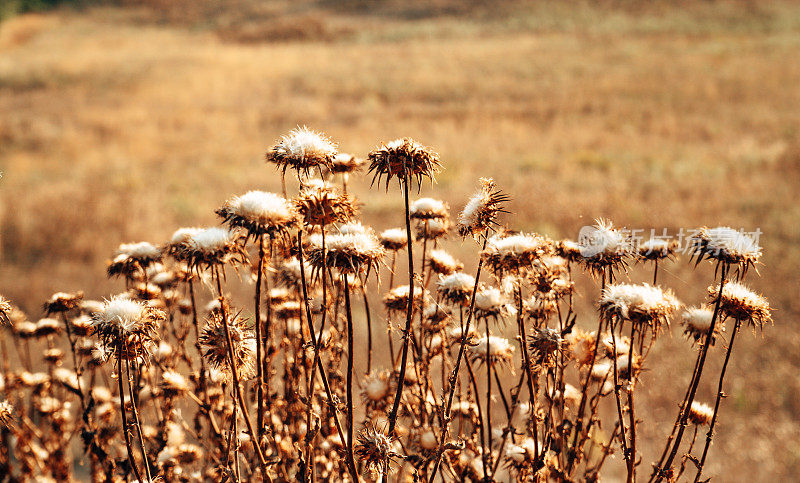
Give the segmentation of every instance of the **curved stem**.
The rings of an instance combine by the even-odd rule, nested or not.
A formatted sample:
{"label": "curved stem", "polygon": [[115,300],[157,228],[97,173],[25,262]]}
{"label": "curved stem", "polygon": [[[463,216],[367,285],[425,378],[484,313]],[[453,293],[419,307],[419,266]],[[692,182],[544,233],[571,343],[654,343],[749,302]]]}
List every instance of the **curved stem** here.
{"label": "curved stem", "polygon": [[261,442],[257,438],[257,434],[254,430],[242,393],[235,354],[228,324],[228,319],[227,310],[222,295],[219,269],[215,267],[216,281],[220,299],[220,304],[223,320],[223,326],[228,350],[228,354],[235,393],[235,399],[234,404],[238,401],[251,439],[257,455],[262,472],[262,478],[266,481],[272,482],[272,480],[268,473],[266,462],[261,446]]}
{"label": "curved stem", "polygon": [[633,371],[633,356],[635,336],[635,325],[632,321],[630,335],[630,344],[628,358],[628,376],[629,380],[628,395],[630,440],[629,449],[630,447],[631,459],[630,464],[631,480],[635,482],[636,476],[636,424],[634,404],[634,393],[636,377]]}
{"label": "curved stem", "polygon": [[[460,365],[464,357],[467,339],[474,311],[475,298],[478,286],[484,259],[480,258],[478,263],[466,324],[462,326],[461,340],[459,350],[453,370],[449,376],[447,392],[449,391],[446,405],[444,409],[444,424],[440,436],[439,443],[434,463],[433,470],[429,479],[429,483],[433,483],[437,473],[443,451],[444,444],[451,418],[450,410],[451,411]],[[483,250],[485,250],[487,238],[484,234]],[[463,311],[460,311],[462,322],[463,320]]]}
{"label": "curved stem", "polygon": [[720,271],[720,285],[711,322],[702,348],[700,352],[695,375],[690,386],[689,395],[681,411],[680,423],[676,437],[669,455],[663,466],[657,469],[656,481],[660,481],[665,477],[664,470],[670,468],[674,459],[677,454],[687,423],[689,413],[702,373],[707,354],[709,349],[719,315],[720,311],[720,307],[727,269],[727,264],[722,264]]}
{"label": "curved stem", "polygon": [[723,385],[726,371],[731,355],[735,337],[739,330],[741,321],[736,319],[735,324],[727,350],[719,380],[718,387],[712,419],[706,436],[706,440],[696,476],[693,482],[697,483],[702,473],[703,468],[711,442],[713,437],[715,424],[717,419],[720,403],[723,396],[724,398]]}
{"label": "curved stem", "polygon": [[407,233],[407,242],[409,282],[409,286],[408,303],[406,313],[406,322],[403,334],[402,352],[397,391],[393,403],[393,405],[388,417],[388,435],[394,434],[395,425],[404,387],[404,382],[408,353],[408,345],[410,341],[411,324],[413,315],[414,303],[413,304],[415,282],[414,278],[413,243],[411,235],[409,199],[409,183],[408,174],[406,173],[403,179],[403,185],[405,208],[405,221]]}
{"label": "curved stem", "polygon": [[263,236],[259,235],[256,239],[259,254],[255,292],[254,310],[255,314],[256,357],[257,361],[256,386],[257,412],[257,431],[258,437],[257,441],[261,441],[263,435],[264,423],[264,392],[263,364],[264,354],[262,348],[263,341],[261,311],[261,291],[264,266],[264,253]]}
{"label": "curved stem", "polygon": [[[302,229],[298,233],[298,257],[300,268],[302,293],[305,311],[310,335],[314,349],[314,357],[313,368],[318,367],[328,401],[329,407],[334,419],[334,423],[341,441],[346,440],[338,416],[337,407],[333,404],[334,398],[325,370],[319,355],[319,339],[314,330],[308,296],[302,244]],[[311,421],[312,405],[316,373],[312,368],[311,384],[308,391],[307,412],[307,429],[309,435],[312,430]],[[348,453],[347,462],[348,468],[354,481],[359,481],[354,459]],[[309,455],[307,464],[313,464],[311,439],[307,434],[306,438]],[[323,312],[321,332],[324,326],[324,314],[327,306],[323,302]],[[323,282],[327,275],[323,274]]]}
{"label": "curved stem", "polygon": [[128,427],[127,412],[125,406],[125,401],[123,379],[123,366],[122,361],[123,345],[122,336],[120,335],[118,342],[117,352],[118,356],[117,358],[118,368],[117,374],[118,376],[118,387],[120,399],[120,404],[123,433],[128,454],[128,459],[132,469],[138,481],[142,482],[142,478],[134,458]]}
{"label": "curved stem", "polygon": [[[614,392],[619,422],[621,430],[621,445],[623,450],[623,454],[627,467],[627,480],[628,482],[632,481],[632,459],[626,441],[626,430],[624,424],[624,420],[621,402],[619,392],[620,387],[618,373],[616,340],[613,323],[612,322],[610,329],[612,344],[613,358],[612,356],[613,368],[612,367],[613,372]],[[634,344],[631,340],[630,345]]]}
{"label": "curved stem", "polygon": [[353,392],[353,383],[352,379],[354,362],[353,326],[347,273],[343,274],[342,278],[345,302],[345,306],[348,340],[348,353],[346,378],[347,412],[347,437],[346,446],[349,459],[354,459],[353,446],[353,433],[354,423],[353,411],[354,407]]}

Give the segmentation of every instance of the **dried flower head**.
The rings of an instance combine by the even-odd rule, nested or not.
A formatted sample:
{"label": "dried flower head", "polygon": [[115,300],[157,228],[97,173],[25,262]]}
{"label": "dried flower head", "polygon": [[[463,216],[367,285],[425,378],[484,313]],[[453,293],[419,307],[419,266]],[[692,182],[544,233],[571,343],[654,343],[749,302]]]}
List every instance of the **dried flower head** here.
{"label": "dried flower head", "polygon": [[304,273],[306,279],[306,283],[310,282],[311,275],[313,268],[308,262],[304,260],[303,273],[301,271],[301,266],[299,261],[296,257],[292,257],[279,262],[275,268],[276,272],[275,278],[278,285],[289,288],[293,288],[301,286],[302,280],[302,276]]}
{"label": "dried flower head", "polygon": [[182,229],[176,232],[170,244],[170,251],[174,258],[187,264],[190,270],[197,271],[208,269],[216,265],[221,265],[233,261],[243,262],[244,257],[242,249],[238,242],[240,238],[238,234],[226,228],[216,227],[201,229]]}
{"label": "dried flower head", "polygon": [[515,272],[532,266],[533,261],[551,251],[551,243],[542,237],[534,234],[518,234],[514,235],[496,235],[487,240],[486,249],[480,254],[484,261],[495,273],[500,274],[507,272]]}
{"label": "dried flower head", "polygon": [[489,337],[484,336],[479,338],[472,343],[469,348],[470,355],[472,359],[485,364],[487,359],[487,353],[490,365],[498,363],[510,366],[515,348],[507,339],[500,337],[490,335]]}
{"label": "dried flower head", "polygon": [[581,261],[595,276],[602,276],[607,270],[611,272],[625,267],[627,258],[630,252],[630,239],[619,230],[613,228],[612,222],[598,218],[594,226],[586,227],[581,231],[578,243],[583,257]]}
{"label": "dried flower head", "polygon": [[162,374],[161,388],[167,396],[173,396],[179,395],[189,391],[190,387],[186,379],[179,373],[173,370],[165,370]]}
{"label": "dried flower head", "polygon": [[115,296],[105,301],[104,309],[94,315],[93,322],[94,332],[100,340],[108,353],[128,359],[147,356],[151,353],[153,342],[157,337],[157,332],[160,324],[166,317],[162,311],[155,309],[143,302],[127,299],[119,296]]}
{"label": "dried flower head", "polygon": [[380,185],[381,178],[385,176],[387,189],[392,177],[396,177],[401,181],[407,178],[409,182],[416,181],[419,186],[423,177],[433,178],[440,169],[439,156],[429,148],[421,145],[409,138],[402,138],[383,144],[369,154],[368,159],[370,163],[369,172],[373,174],[373,183],[377,180]]}
{"label": "dried flower head", "polygon": [[390,393],[391,371],[386,370],[378,372],[373,371],[368,374],[362,383],[362,395],[368,402],[377,403],[385,401]]}
{"label": "dried flower head", "polygon": [[594,334],[585,331],[579,328],[573,328],[572,332],[565,337],[565,341],[569,344],[569,356],[581,366],[590,364],[596,347],[596,338]]}
{"label": "dried flower head", "polygon": [[[693,338],[697,343],[705,339],[711,326],[714,310],[708,306],[701,307],[688,307],[682,315],[682,320],[684,327],[684,332],[687,336]],[[721,320],[717,320],[714,329],[714,333],[711,340],[711,344],[713,345],[718,334],[724,329],[724,325]]]}
{"label": "dried flower head", "polygon": [[706,258],[732,265],[737,265],[742,273],[746,273],[747,269],[757,263],[761,256],[762,252],[757,240],[742,231],[738,231],[728,227],[708,228],[704,227],[690,239],[692,254],[692,258],[696,258],[696,265]]}
{"label": "dried flower head", "polygon": [[107,272],[109,276],[123,276],[131,279],[137,273],[144,270],[149,266],[160,261],[163,256],[162,250],[151,243],[145,242],[121,244],[116,251],[114,259],[108,265]]}
{"label": "dried flower head", "polygon": [[450,228],[450,221],[446,218],[431,218],[433,219],[428,219],[421,223],[416,223],[414,227],[415,231],[416,239],[425,240],[437,240],[446,236]]}
{"label": "dried flower head", "polygon": [[36,324],[34,335],[36,337],[44,337],[55,334],[60,332],[62,327],[61,323],[57,320],[52,318],[41,318]]}
{"label": "dried flower head", "polygon": [[221,217],[230,229],[241,228],[247,231],[247,236],[257,237],[267,235],[274,238],[286,236],[290,228],[296,224],[298,217],[294,205],[281,196],[271,193],[260,191],[249,191],[243,195],[234,197],[226,202],[223,206],[214,212]]}
{"label": "dried flower head", "polygon": [[333,158],[329,167],[331,172],[335,174],[347,174],[352,173],[361,169],[365,163],[365,160],[348,153],[338,153]]}
{"label": "dried flower head", "polygon": [[437,332],[444,329],[452,315],[451,310],[437,303],[433,303],[425,306],[423,316],[425,323],[424,327],[431,332]]}
{"label": "dried flower head", "polygon": [[510,197],[500,191],[495,189],[495,182],[490,178],[480,178],[481,188],[476,194],[472,196],[458,217],[458,231],[461,236],[473,235],[474,236],[484,231],[492,229],[497,223],[496,219],[500,213],[509,213],[503,208],[503,204],[509,201]]}
{"label": "dried flower head", "polygon": [[445,251],[440,249],[435,249],[430,251],[428,262],[430,267],[433,272],[442,275],[449,275],[463,269],[463,264],[457,261],[455,258]]}
{"label": "dried flower head", "polygon": [[660,238],[650,238],[650,239],[638,245],[638,255],[641,260],[655,261],[665,259],[674,259],[678,244],[677,240]]}
{"label": "dried flower head", "polygon": [[555,253],[559,256],[564,258],[570,262],[578,262],[583,261],[583,257],[580,245],[576,241],[564,239],[557,242],[555,246]]}
{"label": "dried flower head", "polygon": [[36,323],[28,321],[23,321],[15,324],[13,327],[13,329],[19,338],[26,339],[33,338],[36,333]]}
{"label": "dried flower head", "polygon": [[546,294],[534,293],[531,297],[523,301],[523,308],[526,314],[530,317],[537,320],[545,320],[557,312],[557,303],[554,297],[548,296]]}
{"label": "dried flower head", "polygon": [[365,466],[368,471],[376,475],[381,473],[385,462],[391,462],[396,455],[392,450],[392,442],[391,437],[372,423],[367,423],[364,428],[359,432],[354,449],[354,453],[359,462]]}
{"label": "dried flower head", "polygon": [[369,231],[361,234],[334,234],[326,237],[326,244],[323,248],[321,236],[310,236],[308,258],[309,262],[314,268],[315,272],[320,273],[324,266],[338,270],[344,274],[351,274],[360,272],[370,267],[376,268],[384,254],[384,250],[373,233]]}
{"label": "dried flower head", "polygon": [[392,229],[388,229],[381,232],[379,237],[381,245],[387,250],[394,251],[400,250],[406,246],[408,242],[407,233],[405,229],[396,228]]}
{"label": "dried flower head", "polygon": [[282,136],[279,142],[266,153],[266,161],[275,164],[284,174],[288,167],[296,170],[298,174],[308,175],[310,170],[319,166],[330,168],[337,153],[337,146],[323,134],[309,129],[304,126],[291,130],[288,135]]}
{"label": "dried flower head", "polygon": [[53,369],[53,379],[75,393],[85,386],[82,379],[72,370],[61,367]]}
{"label": "dried flower head", "polygon": [[529,278],[536,291],[552,295],[555,298],[561,297],[572,292],[574,288],[574,284],[570,279],[567,259],[559,256],[546,255],[534,261],[533,268],[529,274]]}
{"label": "dried flower head", "polygon": [[14,409],[11,403],[7,400],[3,400],[0,404],[0,424],[5,428],[9,428],[11,422]]}
{"label": "dried flower head", "polygon": [[495,287],[483,287],[477,291],[475,296],[474,311],[475,317],[479,319],[491,317],[496,318],[508,312],[509,307],[505,296],[501,290]]}
{"label": "dried flower head", "polygon": [[[225,380],[230,381],[232,377],[232,370],[228,353],[228,348],[224,325],[226,318],[236,361],[236,365],[240,380],[247,380],[255,375],[256,367],[255,355],[256,351],[256,343],[253,332],[246,327],[245,320],[237,315],[229,316],[216,311],[210,318],[200,334],[199,342],[203,350],[203,355],[214,369],[218,369]],[[227,308],[224,312],[228,313]]]}
{"label": "dried flower head", "polygon": [[116,255],[125,255],[131,259],[136,260],[143,268],[160,261],[162,257],[162,252],[160,248],[148,242],[137,242],[139,243],[121,244],[117,250]]}
{"label": "dried flower head", "polygon": [[[729,317],[735,320],[748,323],[754,327],[763,328],[763,325],[772,321],[770,305],[765,298],[749,289],[741,283],[732,281],[728,281],[724,285],[721,296],[720,308],[725,316]],[[714,301],[718,297],[719,291],[719,285],[708,288],[709,297]]]}
{"label": "dried flower head", "polygon": [[80,303],[83,298],[83,292],[78,292],[72,293],[58,292],[52,295],[48,301],[44,305],[45,310],[48,315],[50,314],[69,311],[79,307]]}
{"label": "dried flower head", "polygon": [[321,181],[304,183],[294,203],[305,225],[312,226],[319,226],[347,222],[355,216],[357,211],[355,199],[345,193],[341,193],[331,184]]}
{"label": "dried flower head", "polygon": [[5,326],[10,325],[14,308],[12,304],[8,300],[1,296],[0,297],[0,326]]}
{"label": "dried flower head", "polygon": [[714,409],[708,405],[697,401],[693,401],[690,407],[688,418],[691,423],[699,426],[706,425],[710,425],[714,414]]}
{"label": "dried flower head", "polygon": [[448,218],[448,207],[443,201],[431,198],[420,198],[411,203],[409,210],[410,219],[423,220],[444,218]]}
{"label": "dried flower head", "polygon": [[533,357],[532,361],[535,366],[542,367],[550,367],[557,362],[558,355],[562,353],[564,342],[558,330],[545,327],[543,328],[535,328],[529,338],[529,346]]}
{"label": "dried flower head", "polygon": [[[385,306],[389,312],[404,312],[408,309],[409,293],[410,289],[408,285],[396,286],[384,296],[383,301]],[[428,294],[421,286],[415,285],[414,292],[414,304],[415,308],[419,308],[422,304],[423,299],[427,298]]]}
{"label": "dried flower head", "polygon": [[609,284],[603,291],[599,303],[601,308],[608,313],[621,319],[649,325],[657,332],[662,323],[668,323],[670,315],[681,305],[671,291],[646,284],[639,285],[627,284]]}
{"label": "dried flower head", "polygon": [[455,272],[450,275],[444,276],[439,276],[437,287],[439,293],[443,299],[453,304],[460,304],[465,305],[469,303],[475,284],[475,277],[461,272]]}
{"label": "dried flower head", "polygon": [[535,473],[537,466],[537,462],[536,451],[537,445],[532,438],[526,437],[515,444],[511,444],[506,448],[505,455],[505,463],[507,467],[517,472],[519,481],[527,481]]}

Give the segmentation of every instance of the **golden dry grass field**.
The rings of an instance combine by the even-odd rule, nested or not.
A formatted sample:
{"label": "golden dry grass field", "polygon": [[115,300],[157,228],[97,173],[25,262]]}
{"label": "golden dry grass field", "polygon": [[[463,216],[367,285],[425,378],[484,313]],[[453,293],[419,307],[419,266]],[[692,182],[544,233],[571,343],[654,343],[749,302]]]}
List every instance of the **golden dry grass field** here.
{"label": "golden dry grass field", "polygon": [[[280,135],[301,124],[327,132],[346,151],[363,156],[380,141],[408,135],[438,149],[445,168],[434,189],[424,185],[422,193],[446,199],[457,212],[483,176],[492,176],[512,197],[510,227],[560,237],[576,237],[580,227],[601,216],[631,228],[678,230],[720,225],[763,231],[764,263],[748,282],[775,306],[775,322],[762,335],[745,332],[732,363],[724,412],[706,473],[719,481],[789,481],[800,477],[800,276],[800,26],[800,4],[793,2],[505,2],[496,9],[453,2],[230,2],[221,7],[153,2],[18,16],[0,23],[0,292],[34,315],[52,291],[81,289],[94,299],[120,290],[121,284],[104,278],[105,263],[120,242],[163,241],[179,226],[219,223],[212,211],[231,195],[251,189],[280,190],[280,176],[262,160],[265,151]],[[652,353],[643,381],[649,425],[642,428],[644,467],[656,456],[690,375],[693,352],[676,327]],[[402,223],[402,201],[396,190],[385,193],[356,182],[364,220],[382,230]],[[664,268],[663,282],[688,304],[699,302],[714,272],[707,264],[693,270],[685,256]],[[703,399],[714,393],[714,376],[700,385]],[[721,361],[713,360],[709,374],[717,373]]]}

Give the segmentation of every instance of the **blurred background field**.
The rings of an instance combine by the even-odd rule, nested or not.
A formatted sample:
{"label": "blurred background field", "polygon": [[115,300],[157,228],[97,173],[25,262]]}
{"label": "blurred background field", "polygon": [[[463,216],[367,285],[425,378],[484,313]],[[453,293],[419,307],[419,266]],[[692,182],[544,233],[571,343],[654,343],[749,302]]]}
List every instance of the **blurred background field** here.
{"label": "blurred background field", "polygon": [[[105,263],[121,241],[163,242],[178,226],[217,224],[213,211],[228,197],[252,189],[280,190],[280,176],[263,162],[264,151],[282,134],[301,124],[327,132],[344,151],[363,156],[380,141],[408,135],[439,150],[445,167],[434,190],[425,185],[422,194],[443,198],[458,212],[481,176],[491,176],[512,196],[510,228],[572,238],[596,217],[608,217],[618,226],[669,231],[719,225],[763,231],[764,263],[749,283],[776,306],[774,327],[743,339],[733,359],[722,420],[708,469],[720,481],[775,481],[800,476],[800,329],[796,323],[800,310],[800,139],[800,3],[781,1],[642,2],[632,1],[499,2],[419,1],[177,1],[65,2],[51,10],[48,2],[2,1],[0,9],[0,232],[0,292],[36,317],[42,303],[54,290],[82,290],[95,299],[122,289],[104,277]],[[643,427],[645,468],[660,448],[691,370],[691,349],[676,329],[658,345],[642,382],[654,426]],[[356,183],[364,220],[381,229],[401,224],[401,198]],[[713,274],[705,264],[693,272],[685,258],[667,266],[662,280],[688,304],[698,303]],[[712,376],[701,386],[704,399],[714,392]]]}

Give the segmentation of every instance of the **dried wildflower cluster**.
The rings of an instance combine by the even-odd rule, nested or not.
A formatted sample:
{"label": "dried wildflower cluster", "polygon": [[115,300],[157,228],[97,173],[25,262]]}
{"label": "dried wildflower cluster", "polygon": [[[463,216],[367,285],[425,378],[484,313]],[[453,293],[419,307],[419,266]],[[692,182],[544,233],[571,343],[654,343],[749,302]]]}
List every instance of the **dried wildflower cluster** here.
{"label": "dried wildflower cluster", "polygon": [[[698,294],[694,306],[683,309],[671,290],[658,284],[658,264],[677,263],[676,243],[671,240],[650,240],[633,251],[624,231],[601,219],[576,242],[504,228],[500,216],[509,210],[510,198],[486,178],[453,220],[448,203],[428,196],[409,200],[409,186],[439,171],[440,158],[430,149],[406,138],[383,144],[367,156],[372,181],[399,180],[405,196],[405,227],[369,227],[357,220],[357,200],[346,190],[366,161],[342,152],[326,136],[302,127],[281,138],[267,154],[267,161],[297,176],[297,184],[279,194],[253,190],[230,198],[217,210],[220,226],[181,228],[167,242],[122,244],[109,262],[106,275],[124,281],[124,291],[100,301],[86,299],[83,293],[56,293],[43,304],[42,319],[31,319],[0,296],[0,325],[12,343],[2,346],[5,367],[0,375],[0,474],[16,481],[76,480],[90,474],[92,481],[596,481],[606,465],[618,464],[628,479],[677,480],[686,472],[700,478],[719,413],[724,379],[734,340],[743,324],[757,329],[772,321],[770,303],[744,285],[747,268],[757,264],[762,252],[753,239],[727,228],[702,229],[693,240],[693,261],[709,260],[717,266],[707,294]],[[636,398],[649,383],[647,355],[677,316],[698,360],[662,455],[649,474],[637,444],[637,427],[647,415],[636,413]],[[725,356],[713,406],[695,398],[707,359]],[[472,257],[458,260],[448,251],[455,242],[473,248]],[[652,271],[652,284],[630,282],[633,270]],[[594,302],[594,310],[578,310],[576,295]],[[581,268],[593,277],[572,278]]]}

